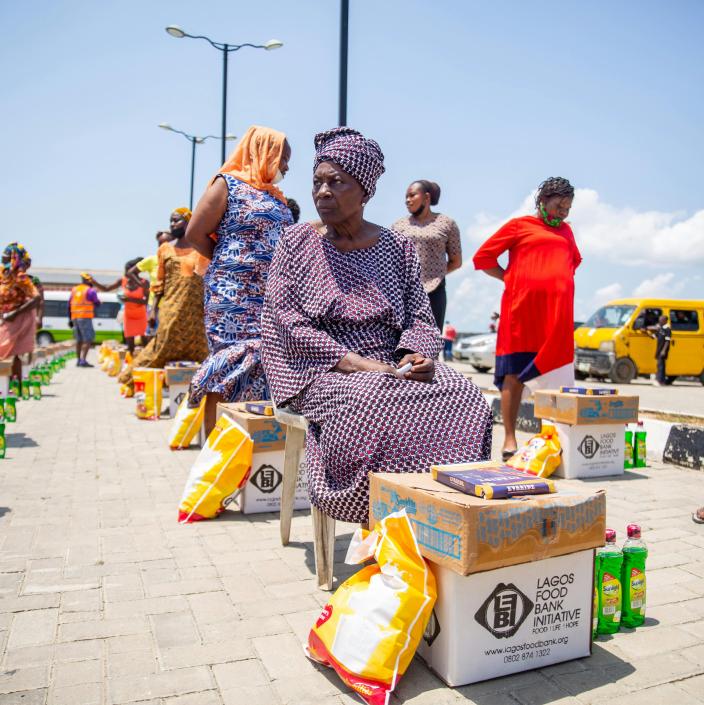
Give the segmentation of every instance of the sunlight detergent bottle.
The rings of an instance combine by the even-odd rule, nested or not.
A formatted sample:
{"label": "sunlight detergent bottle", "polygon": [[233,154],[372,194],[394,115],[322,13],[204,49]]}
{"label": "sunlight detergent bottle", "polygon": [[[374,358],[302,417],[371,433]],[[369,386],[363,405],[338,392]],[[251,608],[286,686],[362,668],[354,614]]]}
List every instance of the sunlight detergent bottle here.
{"label": "sunlight detergent bottle", "polygon": [[599,608],[598,590],[597,583],[599,572],[599,567],[600,563],[598,554],[595,554],[594,580],[593,589],[592,625],[592,639],[596,639],[597,635]]}
{"label": "sunlight detergent bottle", "polygon": [[606,529],[606,546],[598,548],[599,564],[598,580],[599,606],[597,634],[609,634],[617,632],[620,628],[622,600],[621,578],[623,559],[623,554],[616,544],[616,531],[612,529]]}
{"label": "sunlight detergent bottle", "polygon": [[634,466],[637,468],[642,468],[646,467],[647,453],[646,443],[647,433],[645,430],[643,422],[639,420],[634,438]]}
{"label": "sunlight detergent bottle", "polygon": [[634,466],[634,454],[633,435],[633,431],[626,426],[625,436],[624,457],[624,469],[632,469]]}
{"label": "sunlight detergent bottle", "polygon": [[648,553],[647,547],[641,536],[641,527],[636,524],[628,524],[627,529],[627,539],[623,545],[622,588],[623,593],[622,602],[622,625],[626,627],[636,627],[642,625],[645,619],[646,601],[646,584],[645,565]]}

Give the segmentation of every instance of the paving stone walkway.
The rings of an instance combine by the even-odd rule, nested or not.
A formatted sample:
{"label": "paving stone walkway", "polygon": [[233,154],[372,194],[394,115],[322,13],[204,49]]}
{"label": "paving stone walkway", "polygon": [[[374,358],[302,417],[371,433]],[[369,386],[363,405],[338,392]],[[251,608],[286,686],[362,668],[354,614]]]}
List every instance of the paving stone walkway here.
{"label": "paving stone walkway", "polygon": [[[180,527],[176,521],[178,499],[196,450],[172,453],[165,444],[170,422],[140,422],[133,416],[133,401],[119,398],[116,384],[99,371],[67,368],[48,389],[46,399],[19,403],[19,422],[8,427],[8,453],[0,468],[0,705],[118,705],[137,702],[152,705],[340,705],[360,702],[340,685],[334,673],[312,665],[300,647],[328,594],[314,589],[311,522],[308,512],[295,513],[290,546],[281,548],[277,514],[245,516],[230,510],[217,520]],[[457,689],[447,688],[416,658],[391,702],[436,705],[455,703],[538,705],[704,703],[704,528],[691,523],[691,509],[704,502],[704,473],[658,465],[618,481],[598,482],[608,490],[608,522],[622,533],[627,522],[640,521],[651,550],[648,575],[649,614],[645,627],[598,640],[592,657]],[[353,527],[338,524],[337,558],[341,562]],[[336,575],[343,578],[352,571],[337,563]]]}

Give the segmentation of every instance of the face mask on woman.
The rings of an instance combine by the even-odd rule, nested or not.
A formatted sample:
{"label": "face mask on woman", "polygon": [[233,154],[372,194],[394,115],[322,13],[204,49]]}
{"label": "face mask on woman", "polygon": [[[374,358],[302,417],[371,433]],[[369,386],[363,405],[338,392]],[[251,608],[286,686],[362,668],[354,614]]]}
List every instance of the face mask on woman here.
{"label": "face mask on woman", "polygon": [[275,176],[272,182],[273,184],[277,184],[283,180],[284,176],[280,169],[277,169],[276,175]]}

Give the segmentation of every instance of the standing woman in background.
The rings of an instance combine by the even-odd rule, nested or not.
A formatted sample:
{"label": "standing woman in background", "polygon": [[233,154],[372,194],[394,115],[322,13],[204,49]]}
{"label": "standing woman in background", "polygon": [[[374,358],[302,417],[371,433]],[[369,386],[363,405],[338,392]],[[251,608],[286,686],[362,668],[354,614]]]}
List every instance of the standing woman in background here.
{"label": "standing woman in background", "polygon": [[414,243],[420,263],[423,288],[429,296],[432,312],[438,329],[442,331],[447,301],[445,279],[447,274],[460,268],[462,264],[460,233],[456,222],[447,216],[431,211],[431,207],[438,204],[441,191],[437,183],[426,180],[419,180],[411,183],[406,191],[406,206],[410,215],[398,220],[392,225],[392,229],[408,237]]}
{"label": "standing woman in background", "polygon": [[205,327],[210,353],[192,380],[189,392],[189,406],[197,406],[206,395],[204,425],[207,434],[215,426],[217,403],[270,399],[270,394],[261,361],[261,315],[269,269],[275,248],[284,227],[292,224],[293,220],[287,199],[276,185],[287,173],[291,150],[284,133],[266,127],[252,126],[246,132],[201,199],[188,226],[187,239],[202,256],[211,260],[204,277],[205,293]]}
{"label": "standing woman in background", "polygon": [[22,364],[19,356],[27,354],[31,356],[35,346],[36,324],[36,312],[41,302],[41,297],[26,271],[31,261],[25,248],[16,242],[12,242],[2,252],[2,268],[0,275],[0,359],[13,358],[12,371],[14,378],[21,379]]}
{"label": "standing woman in background", "polygon": [[[524,386],[531,388],[554,388],[574,384],[574,273],[582,260],[571,229],[565,221],[573,202],[574,189],[568,180],[560,177],[552,177],[540,184],[535,198],[536,214],[515,218],[504,225],[481,246],[473,258],[475,268],[503,282],[504,286],[498,330],[494,381],[501,394],[501,407],[505,431],[503,458],[507,459],[517,450],[515,427]],[[505,270],[498,262],[498,257],[508,251],[508,264]]]}
{"label": "standing woman in background", "polygon": [[167,363],[186,360],[200,363],[207,355],[207,344],[203,320],[203,279],[196,272],[202,257],[188,243],[185,236],[186,227],[191,217],[190,209],[184,207],[173,210],[170,219],[170,232],[173,239],[160,245],[157,254],[158,259],[157,280],[152,289],[154,293],[154,305],[149,318],[149,325],[154,327],[157,314],[160,320],[156,335],[135,358],[131,366],[120,375],[119,380],[129,393],[134,389],[133,369],[138,367],[163,368]]}

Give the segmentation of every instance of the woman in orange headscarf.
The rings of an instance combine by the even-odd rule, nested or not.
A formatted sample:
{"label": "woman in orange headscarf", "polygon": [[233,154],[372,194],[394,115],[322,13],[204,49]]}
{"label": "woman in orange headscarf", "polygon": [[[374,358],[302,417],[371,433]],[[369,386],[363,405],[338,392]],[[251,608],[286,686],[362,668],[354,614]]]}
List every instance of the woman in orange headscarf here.
{"label": "woman in orange headscarf", "polygon": [[275,246],[284,227],[293,223],[285,196],[276,185],[286,174],[291,151],[284,134],[270,128],[255,126],[249,128],[228,160],[211,182],[196,208],[187,230],[187,239],[200,254],[212,260],[204,276],[205,325],[210,354],[192,380],[189,400],[192,407],[198,404],[206,394],[205,429],[208,434],[215,423],[216,404],[220,401],[264,400],[270,397],[261,362],[261,311],[268,272]]}

